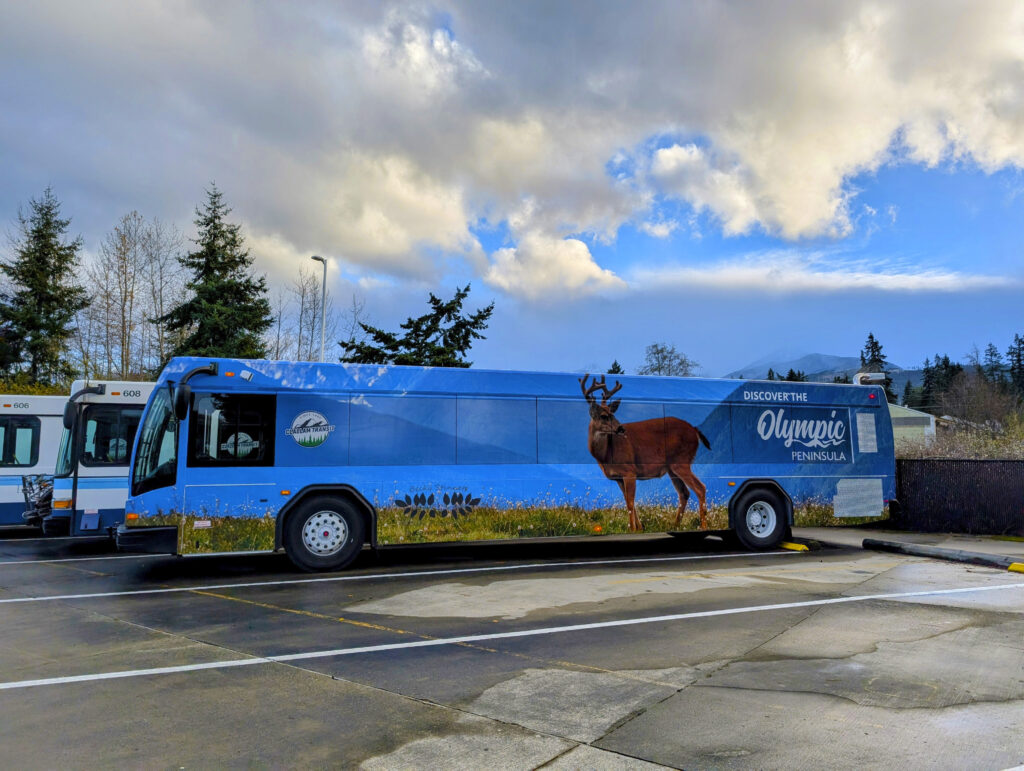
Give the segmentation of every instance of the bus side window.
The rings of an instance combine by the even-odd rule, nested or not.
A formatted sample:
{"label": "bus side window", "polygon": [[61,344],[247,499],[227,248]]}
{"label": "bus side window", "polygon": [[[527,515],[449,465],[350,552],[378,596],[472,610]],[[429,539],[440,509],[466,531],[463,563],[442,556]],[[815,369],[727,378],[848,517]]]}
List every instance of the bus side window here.
{"label": "bus side window", "polygon": [[187,466],[271,466],[274,462],[273,446],[276,409],[276,397],[264,394],[194,394],[189,421]]}
{"label": "bus side window", "polygon": [[29,416],[0,417],[0,451],[2,455],[0,459],[0,467],[28,467],[36,464],[38,460],[38,454],[40,430],[40,422],[38,418]]}

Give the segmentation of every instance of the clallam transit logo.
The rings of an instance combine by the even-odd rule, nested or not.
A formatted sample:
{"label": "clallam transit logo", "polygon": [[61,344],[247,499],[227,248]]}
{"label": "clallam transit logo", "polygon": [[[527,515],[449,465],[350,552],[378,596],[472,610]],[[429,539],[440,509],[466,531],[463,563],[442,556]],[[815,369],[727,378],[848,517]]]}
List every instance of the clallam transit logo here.
{"label": "clallam transit logo", "polygon": [[296,416],[293,420],[290,428],[284,432],[291,436],[301,447],[318,447],[324,443],[335,428],[324,415],[316,411],[304,411]]}

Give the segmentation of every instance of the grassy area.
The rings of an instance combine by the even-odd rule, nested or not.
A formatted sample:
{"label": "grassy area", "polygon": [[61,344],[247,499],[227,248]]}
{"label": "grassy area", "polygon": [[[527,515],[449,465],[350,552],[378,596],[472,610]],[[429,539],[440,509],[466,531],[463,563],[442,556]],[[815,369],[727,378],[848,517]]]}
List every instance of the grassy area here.
{"label": "grassy area", "polygon": [[[378,540],[381,545],[512,539],[541,537],[622,534],[628,532],[628,517],[624,506],[596,509],[568,506],[534,507],[519,506],[510,508],[480,507],[462,517],[418,515],[410,516],[403,508],[387,507],[378,510]],[[213,517],[181,516],[172,514],[147,517],[144,524],[151,526],[184,524],[181,530],[181,552],[187,554],[273,550],[276,524],[274,517]],[[675,525],[676,507],[648,505],[638,507],[638,513],[647,533],[699,530],[699,517],[695,511],[687,509],[679,526]],[[799,505],[794,513],[796,526],[829,526],[864,524],[881,518],[835,518],[831,505],[810,502]],[[728,529],[728,513],[725,505],[709,506],[708,527],[712,530]],[[207,528],[195,528],[196,520],[208,520],[212,525]]]}
{"label": "grassy area", "polygon": [[[197,554],[242,551],[268,551],[274,549],[276,521],[272,516],[255,517],[205,516],[170,514],[147,516],[143,521],[144,526],[179,526],[179,545],[181,554]],[[195,524],[197,520],[210,522],[210,527],[196,529]]]}
{"label": "grassy area", "polygon": [[[580,507],[555,506],[549,507],[476,508],[468,515],[454,519],[450,517],[409,516],[403,509],[390,507],[378,510],[378,539],[381,544],[417,543],[512,539],[538,537],[617,534],[628,532],[628,517],[625,507],[586,510]],[[676,508],[668,506],[640,506],[637,510],[646,532],[698,529],[698,513],[689,510],[684,514],[681,525],[675,526]],[[727,512],[724,506],[709,508],[708,522],[710,529],[724,529],[727,525]]]}

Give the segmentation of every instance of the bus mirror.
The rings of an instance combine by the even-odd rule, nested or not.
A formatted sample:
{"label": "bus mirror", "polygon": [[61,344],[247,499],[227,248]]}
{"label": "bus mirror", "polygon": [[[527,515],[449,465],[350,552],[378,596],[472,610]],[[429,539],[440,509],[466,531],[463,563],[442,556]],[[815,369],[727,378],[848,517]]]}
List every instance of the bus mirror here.
{"label": "bus mirror", "polygon": [[63,426],[66,430],[71,431],[74,425],[74,422],[76,410],[76,406],[74,402],[68,401],[65,405],[63,413]]}
{"label": "bus mirror", "polygon": [[183,421],[186,417],[188,413],[191,390],[189,384],[179,384],[174,391],[174,412],[176,417],[179,421]]}

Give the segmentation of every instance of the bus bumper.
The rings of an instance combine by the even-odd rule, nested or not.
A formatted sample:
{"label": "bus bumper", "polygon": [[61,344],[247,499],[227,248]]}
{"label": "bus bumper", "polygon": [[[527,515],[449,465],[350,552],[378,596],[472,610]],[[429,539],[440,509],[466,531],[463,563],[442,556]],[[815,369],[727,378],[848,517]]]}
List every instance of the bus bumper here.
{"label": "bus bumper", "polygon": [[136,527],[128,528],[122,523],[117,528],[115,537],[118,551],[150,553],[159,554],[176,554],[178,550],[178,526],[142,527]]}

